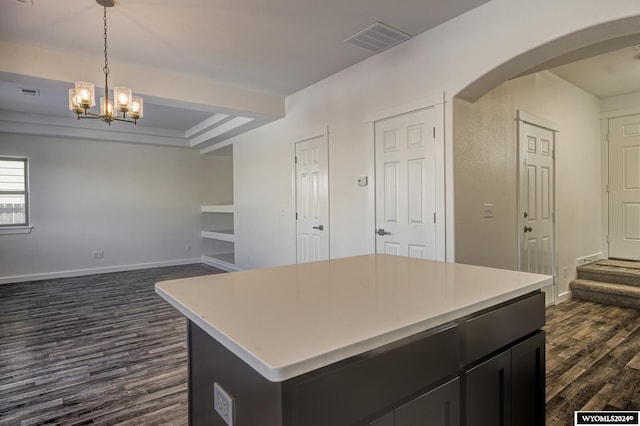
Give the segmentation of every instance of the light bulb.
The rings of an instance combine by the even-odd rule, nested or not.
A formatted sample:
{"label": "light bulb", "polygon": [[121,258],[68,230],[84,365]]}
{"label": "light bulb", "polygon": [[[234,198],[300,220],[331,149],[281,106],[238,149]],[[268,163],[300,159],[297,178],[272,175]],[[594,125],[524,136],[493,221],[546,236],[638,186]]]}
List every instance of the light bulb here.
{"label": "light bulb", "polygon": [[109,118],[113,116],[113,111],[114,111],[112,102],[107,103],[105,97],[101,97],[100,100],[100,113],[101,115]]}
{"label": "light bulb", "polygon": [[116,109],[125,113],[131,109],[131,102],[132,96],[131,89],[124,87],[114,87],[114,97],[115,105]]}
{"label": "light bulb", "polygon": [[76,93],[75,89],[71,88],[70,90],[69,88],[69,109],[74,112],[74,113],[79,114],[83,112],[83,110],[79,96],[76,95]]}
{"label": "light bulb", "polygon": [[90,108],[95,106],[95,89],[93,84],[88,82],[78,81],[75,84],[75,90],[76,98],[81,106],[86,109]]}
{"label": "light bulb", "polygon": [[131,108],[131,113],[130,113],[132,118],[137,120],[143,116],[143,98],[139,96],[134,96],[132,97]]}

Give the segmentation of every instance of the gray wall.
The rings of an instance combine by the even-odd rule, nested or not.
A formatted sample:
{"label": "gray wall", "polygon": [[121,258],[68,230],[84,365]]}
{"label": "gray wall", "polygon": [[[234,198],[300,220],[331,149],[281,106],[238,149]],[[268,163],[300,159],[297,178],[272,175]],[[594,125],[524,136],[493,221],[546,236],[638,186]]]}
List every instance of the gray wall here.
{"label": "gray wall", "polygon": [[[0,281],[9,281],[40,274],[74,274],[93,269],[106,269],[127,266],[149,266],[171,262],[198,260],[201,254],[200,230],[203,169],[212,157],[202,157],[198,151],[186,149],[20,135],[0,134],[0,151],[1,155],[29,157],[31,221],[34,228],[30,234],[12,235],[0,235]],[[91,259],[91,251],[104,251],[104,259]],[[185,250],[188,243],[192,251]]]}

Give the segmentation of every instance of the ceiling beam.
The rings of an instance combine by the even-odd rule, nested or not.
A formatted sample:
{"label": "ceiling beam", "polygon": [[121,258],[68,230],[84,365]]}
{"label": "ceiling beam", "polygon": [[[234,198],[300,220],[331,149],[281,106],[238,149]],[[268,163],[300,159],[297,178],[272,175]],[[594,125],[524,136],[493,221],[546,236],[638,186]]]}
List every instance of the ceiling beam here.
{"label": "ceiling beam", "polygon": [[254,121],[254,118],[246,117],[237,117],[225,122],[219,126],[215,127],[208,131],[190,140],[192,147],[196,147],[205,143],[217,137],[233,130],[250,122]]}

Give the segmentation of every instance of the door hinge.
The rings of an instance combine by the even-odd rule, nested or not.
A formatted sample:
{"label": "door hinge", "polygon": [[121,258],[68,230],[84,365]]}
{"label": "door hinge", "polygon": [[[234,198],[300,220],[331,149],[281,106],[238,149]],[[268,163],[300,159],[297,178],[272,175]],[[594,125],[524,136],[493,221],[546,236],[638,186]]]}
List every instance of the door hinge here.
{"label": "door hinge", "polygon": [[436,213],[433,213],[433,223],[436,224]]}
{"label": "door hinge", "polygon": [[606,134],[606,142],[609,143],[610,141],[610,136],[608,132]]}
{"label": "door hinge", "polygon": [[606,237],[606,241],[608,245],[610,242],[610,238],[608,234]]}
{"label": "door hinge", "polygon": [[296,211],[295,215],[295,219],[298,220],[298,214]]}
{"label": "door hinge", "polygon": [[294,159],[295,164],[297,164],[298,160],[297,156],[295,156]]}
{"label": "door hinge", "polygon": [[552,223],[555,223],[556,219],[555,214],[555,212],[552,212]]}
{"label": "door hinge", "polygon": [[606,192],[608,193],[610,192],[610,188],[609,184],[606,184]]}
{"label": "door hinge", "polygon": [[433,137],[435,140],[436,136],[436,128],[434,127],[432,128],[433,132]]}

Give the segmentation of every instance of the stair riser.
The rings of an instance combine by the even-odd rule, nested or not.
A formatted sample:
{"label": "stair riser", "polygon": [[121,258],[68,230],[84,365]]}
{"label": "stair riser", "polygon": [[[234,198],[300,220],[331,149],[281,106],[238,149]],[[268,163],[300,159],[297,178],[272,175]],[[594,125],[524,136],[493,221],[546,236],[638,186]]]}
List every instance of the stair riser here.
{"label": "stair riser", "polygon": [[588,280],[622,284],[636,286],[640,287],[640,276],[635,275],[624,275],[607,272],[591,271],[578,269],[578,278]]}
{"label": "stair riser", "polygon": [[572,289],[572,298],[610,305],[640,309],[640,299],[632,297],[591,291],[582,289]]}

